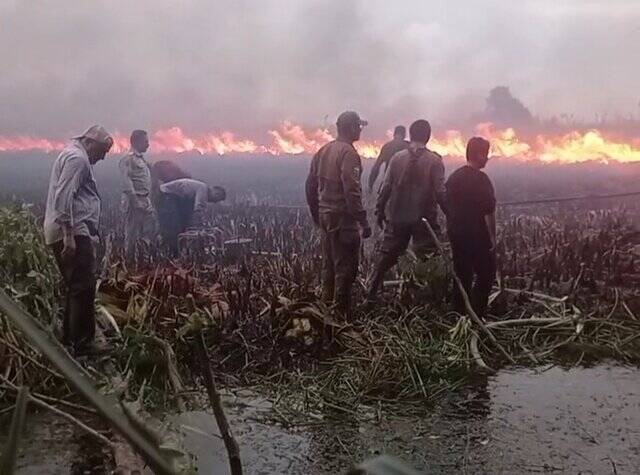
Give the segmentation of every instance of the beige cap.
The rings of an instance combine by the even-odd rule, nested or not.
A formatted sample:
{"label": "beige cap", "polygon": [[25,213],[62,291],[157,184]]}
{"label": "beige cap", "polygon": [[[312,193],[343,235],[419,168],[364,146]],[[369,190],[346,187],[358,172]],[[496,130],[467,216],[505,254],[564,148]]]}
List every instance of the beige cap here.
{"label": "beige cap", "polygon": [[74,139],[87,138],[91,139],[99,143],[110,146],[113,145],[113,140],[112,136],[108,133],[104,127],[99,125],[93,125],[87,129],[84,133],[78,136],[74,137]]}

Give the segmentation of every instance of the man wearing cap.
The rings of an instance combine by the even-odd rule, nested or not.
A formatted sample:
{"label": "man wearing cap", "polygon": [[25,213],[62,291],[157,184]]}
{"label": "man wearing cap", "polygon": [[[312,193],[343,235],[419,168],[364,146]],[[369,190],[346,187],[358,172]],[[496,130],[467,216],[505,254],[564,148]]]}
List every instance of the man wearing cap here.
{"label": "man wearing cap", "polygon": [[388,168],[391,159],[397,152],[408,149],[409,143],[406,139],[406,128],[401,125],[395,126],[393,139],[382,146],[378,157],[371,170],[368,181],[369,185],[369,192],[372,192],[375,183],[379,174],[381,166],[385,165],[385,173]]}
{"label": "man wearing cap", "polygon": [[158,208],[158,214],[161,232],[164,241],[175,256],[178,252],[178,236],[190,226],[195,227],[202,225],[206,218],[207,204],[226,200],[226,192],[224,188],[217,186],[210,186],[200,181],[188,178],[183,178],[161,184]]}
{"label": "man wearing cap", "polygon": [[[486,312],[489,294],[495,278],[496,268],[495,254],[496,238],[496,221],[495,217],[496,201],[493,186],[487,175],[481,171],[487,164],[490,145],[488,141],[480,137],[473,137],[468,142],[466,151],[467,165],[461,167],[451,174],[446,184],[447,201],[450,211],[447,221],[453,259],[454,269],[470,298],[474,311],[483,318]],[[463,300],[456,285],[454,287],[454,307],[461,313],[465,312]],[[472,287],[475,276],[475,283]]]}
{"label": "man wearing cap", "polygon": [[104,158],[114,143],[109,133],[102,126],[92,126],[80,136],[76,137],[66,146],[55,160],[51,174],[46,205],[44,224],[44,235],[46,244],[51,246],[66,287],[67,294],[63,324],[63,342],[71,347],[75,354],[87,353],[96,349],[94,342],[95,330],[95,316],[94,303],[96,287],[94,245],[97,238],[101,203],[91,167]]}
{"label": "man wearing cap", "polygon": [[335,301],[338,310],[348,316],[351,308],[351,290],[357,274],[361,239],[370,237],[371,231],[362,202],[361,183],[362,166],[360,157],[352,144],[360,138],[362,127],[368,123],[362,120],[357,113],[350,111],[341,114],[337,121],[338,138],[320,148],[312,160],[305,188],[307,201],[313,221],[321,229],[322,237],[323,268],[322,273],[322,289],[323,299],[328,302]]}
{"label": "man wearing cap", "polygon": [[386,272],[391,269],[406,250],[411,240],[417,254],[424,255],[433,245],[429,232],[422,221],[425,217],[435,230],[439,230],[437,219],[437,205],[446,213],[444,178],[444,166],[441,156],[427,149],[426,145],[431,135],[431,127],[427,120],[417,120],[410,127],[410,143],[408,149],[396,153],[392,158],[377,199],[376,213],[379,226],[384,229],[384,236],[379,251],[375,270],[369,290],[368,301],[374,301],[381,286]]}
{"label": "man wearing cap", "polygon": [[122,157],[119,163],[123,192],[121,203],[122,210],[125,215],[125,254],[128,262],[133,263],[135,259],[135,249],[137,240],[141,237],[150,238],[156,233],[156,215],[151,201],[152,179],[150,168],[144,156],[149,147],[149,140],[147,132],[143,130],[134,130],[130,137],[131,151]]}

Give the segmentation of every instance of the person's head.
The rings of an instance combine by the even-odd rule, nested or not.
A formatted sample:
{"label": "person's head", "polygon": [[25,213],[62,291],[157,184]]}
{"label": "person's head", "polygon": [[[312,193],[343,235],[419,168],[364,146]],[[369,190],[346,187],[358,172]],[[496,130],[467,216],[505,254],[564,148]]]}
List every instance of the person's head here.
{"label": "person's head", "polygon": [[101,160],[103,160],[113,145],[114,142],[111,136],[103,126],[95,125],[88,128],[82,135],[75,137],[75,139],[79,140],[86,152],[89,160],[91,164],[94,164]]}
{"label": "person's head", "polygon": [[361,119],[357,113],[353,111],[346,111],[339,115],[336,124],[339,138],[350,142],[354,142],[360,139],[362,128],[368,124],[368,122]]}
{"label": "person's head", "polygon": [[422,144],[426,144],[429,140],[431,135],[431,127],[428,121],[423,119],[419,119],[412,123],[409,129],[410,141]]}
{"label": "person's head", "polygon": [[488,161],[488,157],[490,148],[490,142],[482,137],[473,137],[467,142],[466,155],[467,161],[472,165],[480,169],[485,167]]}
{"label": "person's head", "polygon": [[226,191],[223,187],[217,186],[208,186],[208,201],[214,203],[226,200]]}
{"label": "person's head", "polygon": [[394,139],[404,140],[406,137],[406,129],[403,125],[399,125],[395,127],[393,135]]}
{"label": "person's head", "polygon": [[141,153],[145,153],[149,147],[149,140],[147,132],[144,130],[134,130],[131,135],[130,139],[130,143],[132,148],[135,152]]}

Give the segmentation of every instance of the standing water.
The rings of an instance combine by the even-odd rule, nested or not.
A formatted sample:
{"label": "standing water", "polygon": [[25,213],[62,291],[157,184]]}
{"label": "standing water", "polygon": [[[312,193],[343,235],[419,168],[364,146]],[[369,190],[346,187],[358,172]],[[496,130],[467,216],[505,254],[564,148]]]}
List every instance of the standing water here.
{"label": "standing water", "polygon": [[[341,474],[352,464],[383,453],[396,456],[417,469],[430,474],[459,473],[531,473],[640,474],[640,369],[628,367],[599,365],[594,367],[565,369],[559,367],[504,370],[450,396],[436,408],[427,410],[422,417],[400,418],[382,415],[381,421],[359,422],[341,416],[338,420],[316,421],[313,425],[285,428],[272,422],[273,410],[268,400],[242,389],[224,398],[227,414],[241,449],[246,474]],[[26,437],[22,444],[17,474],[105,473],[99,468],[95,471],[86,471],[100,460],[99,454],[89,454],[81,441],[87,439],[65,423],[46,415],[32,415]],[[185,446],[196,456],[199,473],[228,474],[226,453],[212,414],[200,410],[170,417],[185,435]]]}
{"label": "standing water", "polygon": [[[284,429],[264,422],[270,412],[266,400],[245,395],[227,403],[227,411],[240,446],[246,472],[250,474],[285,473],[341,473],[352,463],[383,453],[394,455],[425,473],[536,473],[631,474],[640,473],[640,371],[636,368],[602,365],[589,368],[514,369],[501,371],[455,396],[423,416],[408,419],[384,418],[380,421],[364,423],[344,421],[306,427]],[[191,412],[180,416],[177,421],[186,426],[187,445],[197,457],[200,473],[228,473],[224,445],[219,438],[202,435],[218,433],[213,416],[202,412]]]}

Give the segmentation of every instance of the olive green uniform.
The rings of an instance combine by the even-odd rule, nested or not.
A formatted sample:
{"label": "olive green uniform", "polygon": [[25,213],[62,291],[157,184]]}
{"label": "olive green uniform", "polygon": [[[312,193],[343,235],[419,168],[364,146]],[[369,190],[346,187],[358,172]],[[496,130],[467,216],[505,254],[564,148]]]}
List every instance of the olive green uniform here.
{"label": "olive green uniform", "polygon": [[360,157],[352,144],[336,139],[322,147],[312,159],[310,170],[306,183],[306,197],[314,222],[321,228],[323,262],[322,277],[323,299],[329,302],[334,301],[342,311],[349,311],[351,302],[351,290],[357,274],[360,249],[360,237],[359,228],[368,227],[367,217],[362,202],[361,181],[362,167]]}
{"label": "olive green uniform", "polygon": [[445,210],[444,164],[440,155],[427,149],[422,145],[412,143],[409,149],[399,152],[392,158],[377,200],[376,213],[388,218],[378,256],[376,268],[370,290],[370,297],[374,297],[381,285],[386,272],[397,263],[398,259],[406,250],[411,240],[416,253],[420,255],[432,248],[434,244],[428,230],[421,219],[426,218],[435,230],[439,231],[437,220],[437,205]]}

